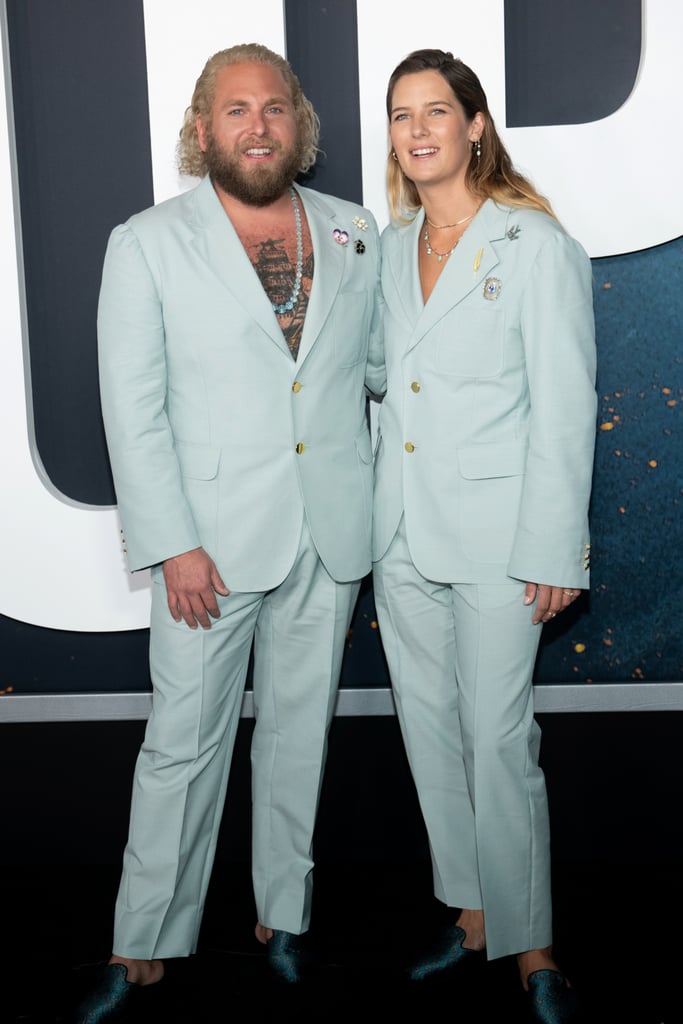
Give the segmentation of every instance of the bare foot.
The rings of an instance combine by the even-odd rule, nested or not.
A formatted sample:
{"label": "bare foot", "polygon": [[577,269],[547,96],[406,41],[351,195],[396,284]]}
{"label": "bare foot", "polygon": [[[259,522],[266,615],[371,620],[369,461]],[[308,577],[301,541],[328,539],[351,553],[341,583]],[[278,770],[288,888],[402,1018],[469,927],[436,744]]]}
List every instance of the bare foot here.
{"label": "bare foot", "polygon": [[161,980],[164,974],[164,968],[162,960],[150,960],[130,959],[112,954],[108,964],[123,964],[127,969],[127,981],[132,984],[137,984],[142,987],[156,983]]}
{"label": "bare foot", "polygon": [[257,923],[255,927],[255,935],[258,941],[263,944],[267,944],[268,940],[272,938],[273,932],[272,928],[268,928],[259,923]]}
{"label": "bare foot", "polygon": [[542,970],[546,969],[560,972],[560,970],[553,958],[551,946],[541,949],[532,950],[518,954],[517,959],[522,984],[525,990],[528,991],[528,978],[530,974],[537,970]]}
{"label": "bare foot", "polygon": [[483,910],[471,910],[463,909],[460,914],[455,924],[465,932],[465,938],[462,943],[463,948],[476,950],[480,950],[484,949],[486,944],[484,920]]}

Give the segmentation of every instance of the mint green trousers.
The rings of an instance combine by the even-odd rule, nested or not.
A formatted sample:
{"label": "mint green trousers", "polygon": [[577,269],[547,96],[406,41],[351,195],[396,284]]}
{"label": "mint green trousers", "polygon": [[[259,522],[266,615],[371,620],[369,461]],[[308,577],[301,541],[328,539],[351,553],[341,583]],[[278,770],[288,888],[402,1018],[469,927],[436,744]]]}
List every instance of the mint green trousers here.
{"label": "mint green trousers", "polygon": [[337,584],[324,569],[305,525],[296,559],[285,581],[267,593],[233,593],[219,600],[221,616],[208,631],[175,623],[168,610],[163,575],[153,585],[150,639],[150,659],[153,687],[152,710],[135,767],[129,830],[115,912],[113,953],[139,959],[183,957],[196,949],[216,847],[252,645],[255,722],[252,743],[252,865],[256,916],[263,925],[299,934],[309,927],[312,893],[312,839],[346,636],[360,583]]}
{"label": "mint green trousers", "polygon": [[538,763],[540,730],[534,718],[532,676],[542,626],[532,624],[533,608],[523,604],[524,584],[511,580],[500,585],[452,584],[427,580],[414,568],[402,524],[386,554],[372,569],[379,628],[390,673],[397,714],[430,845],[435,896],[451,908],[484,909],[488,959],[551,945],[552,931],[549,824],[545,779]]}

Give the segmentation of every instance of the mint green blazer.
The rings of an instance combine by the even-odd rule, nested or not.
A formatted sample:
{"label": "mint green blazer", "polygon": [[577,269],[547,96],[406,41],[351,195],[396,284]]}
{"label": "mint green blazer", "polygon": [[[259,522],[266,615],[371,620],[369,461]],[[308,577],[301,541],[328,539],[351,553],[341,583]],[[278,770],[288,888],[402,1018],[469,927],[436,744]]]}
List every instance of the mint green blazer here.
{"label": "mint green blazer", "polygon": [[490,200],[483,205],[447,263],[426,305],[421,297],[417,265],[417,244],[423,221],[422,211],[409,226],[387,226],[382,235],[382,286],[385,303],[385,345],[388,385],[378,416],[379,443],[376,464],[373,558],[380,559],[389,546],[403,512],[412,559],[424,577],[443,582],[503,582],[508,579],[585,589],[589,578],[589,511],[597,410],[595,383],[596,359],[591,262],[582,247],[551,217],[538,211],[502,208]]}
{"label": "mint green blazer", "polygon": [[[298,360],[293,360],[264,289],[207,177],[196,188],[133,216],[112,231],[105,256],[98,310],[98,348],[102,410],[130,570],[157,565],[167,558],[202,545],[213,558],[228,588],[261,592],[277,585],[286,575],[296,554],[304,515],[324,565],[337,581],[361,579],[371,567],[372,452],[366,409],[366,373],[370,381],[380,360],[379,231],[370,212],[350,202],[297,188],[310,226],[315,258],[313,283]],[[349,236],[344,245],[335,240],[335,229]]]}

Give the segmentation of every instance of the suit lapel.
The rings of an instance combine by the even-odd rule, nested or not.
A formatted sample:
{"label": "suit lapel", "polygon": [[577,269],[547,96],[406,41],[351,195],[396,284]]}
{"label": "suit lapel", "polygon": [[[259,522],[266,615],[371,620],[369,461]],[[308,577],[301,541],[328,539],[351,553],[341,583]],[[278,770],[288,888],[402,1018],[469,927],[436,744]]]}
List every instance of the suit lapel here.
{"label": "suit lapel", "polygon": [[395,297],[398,301],[396,305],[402,310],[408,324],[412,327],[419,318],[424,306],[420,285],[418,263],[418,244],[422,229],[423,215],[419,210],[416,218],[409,224],[398,229],[393,246],[389,249],[388,262],[395,286]]}
{"label": "suit lapel", "polygon": [[308,189],[297,188],[297,192],[304,207],[311,236],[314,256],[313,282],[304,324],[297,362],[299,366],[309,353],[320,335],[342,283],[345,264],[345,247],[335,242],[333,233],[336,227],[348,231],[350,226],[341,221],[335,211],[332,200]]}
{"label": "suit lapel", "polygon": [[[422,303],[417,270],[417,252],[418,236],[422,229],[423,215],[418,213],[416,230],[415,221],[410,227],[413,256],[406,262],[404,249],[402,262],[409,265],[412,285],[403,279],[403,294],[410,296],[416,281],[418,290],[418,306],[412,292],[413,308],[417,308],[417,315],[412,317],[413,329],[407,351],[415,347],[430,330],[452,309],[476,288],[483,288],[486,280],[499,261],[499,245],[505,238],[506,225],[511,211],[497,207],[493,201],[487,200],[457,246],[455,253],[448,260],[426,304]],[[401,253],[395,253],[395,260],[400,265]]]}
{"label": "suit lapel", "polygon": [[193,190],[192,218],[193,242],[198,253],[208,265],[222,287],[226,288],[241,305],[247,309],[256,323],[291,360],[291,355],[268,298],[241,242],[229,218],[223,209],[208,176]]}

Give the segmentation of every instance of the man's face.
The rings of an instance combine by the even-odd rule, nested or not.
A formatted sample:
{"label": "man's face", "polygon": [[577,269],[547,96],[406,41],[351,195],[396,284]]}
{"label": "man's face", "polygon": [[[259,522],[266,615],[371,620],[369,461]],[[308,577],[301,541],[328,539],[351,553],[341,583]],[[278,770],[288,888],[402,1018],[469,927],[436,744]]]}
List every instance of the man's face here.
{"label": "man's face", "polygon": [[256,62],[243,62],[222,68],[217,72],[211,118],[208,124],[197,118],[197,130],[200,147],[205,154],[209,173],[214,183],[228,194],[249,205],[264,206],[279,198],[295,178],[301,163],[301,150],[296,119],[289,89],[280,71],[270,65]]}

